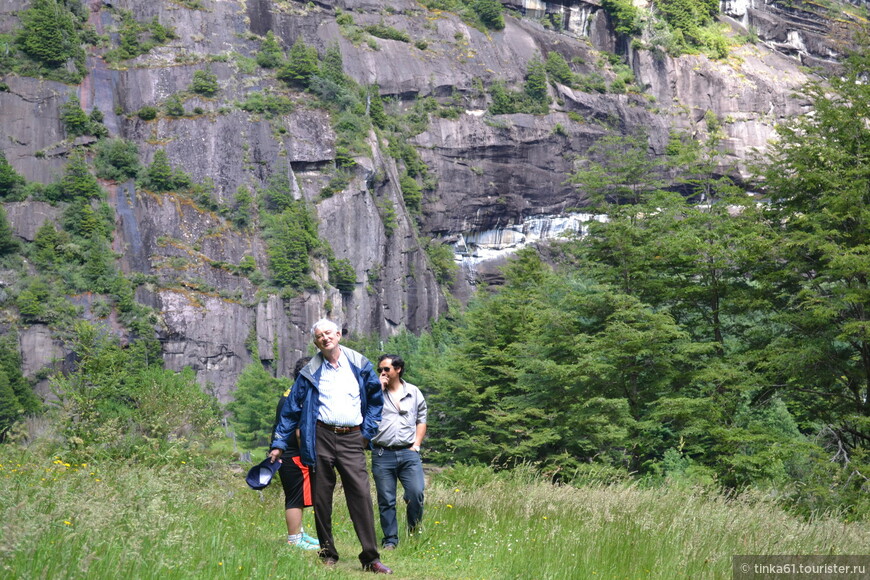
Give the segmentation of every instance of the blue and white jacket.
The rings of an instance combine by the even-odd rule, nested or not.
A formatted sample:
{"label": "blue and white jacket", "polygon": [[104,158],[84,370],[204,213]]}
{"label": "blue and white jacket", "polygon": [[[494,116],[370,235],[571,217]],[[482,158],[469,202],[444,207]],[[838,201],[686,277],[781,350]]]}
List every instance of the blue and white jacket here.
{"label": "blue and white jacket", "polygon": [[[285,450],[290,437],[295,437],[296,428],[300,429],[300,454],[302,462],[309,467],[314,467],[316,463],[315,443],[316,439],[316,426],[320,405],[320,394],[318,389],[321,367],[325,358],[318,352],[300,372],[280,412],[279,418],[271,448]],[[377,434],[383,407],[383,399],[381,383],[371,362],[361,354],[351,349],[339,345],[347,359],[360,387],[361,412],[363,419],[361,430],[362,437],[369,441]]]}

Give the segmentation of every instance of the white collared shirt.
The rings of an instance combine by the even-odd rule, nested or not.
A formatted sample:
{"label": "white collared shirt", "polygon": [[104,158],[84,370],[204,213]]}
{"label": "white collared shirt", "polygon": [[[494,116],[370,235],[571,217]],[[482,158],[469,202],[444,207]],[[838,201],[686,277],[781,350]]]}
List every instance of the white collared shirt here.
{"label": "white collared shirt", "polygon": [[322,363],[318,385],[320,406],[318,420],[329,425],[344,426],[348,427],[361,425],[363,421],[361,406],[359,385],[351,369],[350,364],[342,350],[335,368],[326,360]]}

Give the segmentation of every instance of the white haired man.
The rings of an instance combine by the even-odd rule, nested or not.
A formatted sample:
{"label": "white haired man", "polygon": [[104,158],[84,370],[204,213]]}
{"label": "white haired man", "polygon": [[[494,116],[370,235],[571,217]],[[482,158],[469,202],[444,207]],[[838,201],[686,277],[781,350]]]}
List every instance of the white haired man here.
{"label": "white haired man", "polygon": [[314,324],[311,331],[314,345],[320,350],[301,371],[281,411],[270,453],[272,462],[280,458],[290,437],[295,437],[299,428],[301,458],[314,472],[313,492],[316,530],[321,546],[319,556],[326,565],[335,565],[339,558],[332,532],[332,506],[337,470],[340,476],[349,513],[362,548],[359,558],[364,570],[391,575],[392,570],[380,562],[365,454],[365,449],[378,430],[383,404],[381,383],[370,361],[354,350],[340,346],[341,330],[333,321],[322,319]]}

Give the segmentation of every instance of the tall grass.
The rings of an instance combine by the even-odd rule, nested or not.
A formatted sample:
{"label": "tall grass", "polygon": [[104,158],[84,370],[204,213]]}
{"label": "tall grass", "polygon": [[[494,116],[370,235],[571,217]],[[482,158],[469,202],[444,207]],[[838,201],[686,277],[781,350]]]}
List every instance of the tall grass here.
{"label": "tall grass", "polygon": [[[726,496],[670,489],[645,490],[623,485],[592,485],[579,488],[553,486],[537,479],[529,469],[498,475],[487,469],[458,467],[431,476],[423,531],[415,536],[402,539],[398,550],[381,555],[398,578],[441,579],[730,578],[732,554],[870,554],[870,528],[824,519],[808,522],[796,519],[763,498]],[[289,548],[284,541],[283,500],[279,484],[258,493],[245,487],[244,466],[225,461],[204,469],[180,459],[172,465],[146,466],[129,463],[73,464],[60,457],[48,457],[2,445],[0,457],[0,578],[56,579],[259,578],[369,578],[356,559],[359,549],[341,494],[337,494],[334,522],[341,560],[336,568],[323,568],[314,553]],[[306,509],[304,521],[308,531],[314,533],[312,513]]]}

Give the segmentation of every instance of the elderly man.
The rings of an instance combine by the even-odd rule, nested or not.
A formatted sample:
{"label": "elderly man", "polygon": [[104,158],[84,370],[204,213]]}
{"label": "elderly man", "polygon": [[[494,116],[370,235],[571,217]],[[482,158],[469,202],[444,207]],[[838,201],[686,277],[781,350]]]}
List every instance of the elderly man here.
{"label": "elderly man", "polygon": [[321,545],[320,558],[326,565],[335,565],[339,558],[332,532],[332,506],[337,470],[340,475],[350,516],[362,548],[359,558],[364,570],[391,575],[392,571],[380,561],[374,525],[374,516],[364,449],[377,432],[383,405],[381,384],[370,361],[356,351],[340,346],[341,331],[334,322],[324,319],[315,323],[312,329],[313,342],[319,351],[299,374],[281,412],[270,455],[273,462],[279,458],[299,428],[301,461],[314,470],[313,500],[317,535]]}

